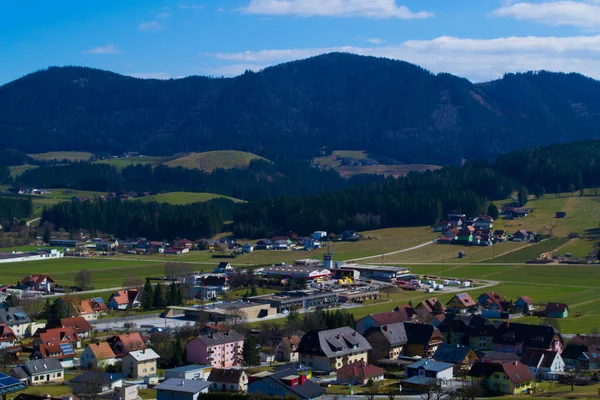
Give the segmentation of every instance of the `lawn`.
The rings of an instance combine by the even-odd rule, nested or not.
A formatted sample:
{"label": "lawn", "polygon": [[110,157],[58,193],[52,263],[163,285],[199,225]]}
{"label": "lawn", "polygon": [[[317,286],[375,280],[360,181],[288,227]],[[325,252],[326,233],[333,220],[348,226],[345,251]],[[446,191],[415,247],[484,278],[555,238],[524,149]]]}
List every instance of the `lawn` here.
{"label": "lawn", "polygon": [[562,219],[555,219],[556,225],[554,231],[554,235],[559,236],[566,236],[571,232],[578,232],[581,236],[585,234],[586,229],[597,228],[600,221],[600,199],[597,197],[572,197],[568,199],[568,206],[563,210],[567,213],[567,217]]}
{"label": "lawn", "polygon": [[139,157],[135,157],[113,158],[102,160],[96,161],[96,163],[101,163],[111,165],[118,169],[122,169],[128,166],[141,164],[142,165],[150,165],[154,166],[169,161],[171,157],[142,156],[141,156]]}
{"label": "lawn", "polygon": [[181,167],[189,169],[199,169],[209,173],[218,168],[228,169],[235,168],[246,168],[252,160],[267,160],[254,154],[240,151],[230,150],[223,150],[221,151],[212,151],[200,153],[191,153],[185,156],[169,161],[163,164],[172,167]]}
{"label": "lawn", "polygon": [[52,160],[62,160],[66,159],[72,161],[85,161],[89,160],[92,156],[92,154],[88,152],[74,152],[64,151],[62,152],[51,152],[36,154],[27,154],[31,157],[37,160],[49,161]]}
{"label": "lawn", "polygon": [[231,200],[237,203],[245,201],[236,198],[210,193],[182,192],[171,192],[148,196],[146,196],[138,199],[144,202],[149,202],[153,201],[158,202],[162,202],[177,205],[184,205],[199,202],[205,202],[217,198],[223,198]]}
{"label": "lawn", "polygon": [[560,248],[559,254],[564,256],[566,253],[570,253],[575,258],[579,258],[584,259],[590,254],[597,244],[597,240],[590,239],[586,238],[575,238],[577,239],[572,239]]}
{"label": "lawn", "polygon": [[58,188],[60,189],[50,189],[51,193],[46,196],[55,199],[70,199],[73,197],[87,197],[91,199],[101,196],[106,195],[106,192],[90,191],[67,189]]}
{"label": "lawn", "polygon": [[526,261],[538,258],[544,253],[551,252],[567,243],[569,239],[562,237],[553,237],[537,243],[526,246],[516,251],[490,259],[486,260],[486,262],[495,263],[525,263]]}
{"label": "lawn", "polygon": [[24,164],[25,165],[14,166],[10,166],[9,168],[11,176],[14,178],[18,177],[19,175],[28,170],[37,168],[37,166],[36,165]]}

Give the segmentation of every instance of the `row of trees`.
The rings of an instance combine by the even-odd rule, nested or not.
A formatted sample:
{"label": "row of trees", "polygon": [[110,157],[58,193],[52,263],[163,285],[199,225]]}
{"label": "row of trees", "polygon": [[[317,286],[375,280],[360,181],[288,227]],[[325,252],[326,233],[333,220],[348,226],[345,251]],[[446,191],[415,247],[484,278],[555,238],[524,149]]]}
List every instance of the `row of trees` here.
{"label": "row of trees", "polygon": [[121,193],[126,192],[149,192],[154,193],[179,191],[216,193],[247,200],[280,195],[295,196],[344,189],[360,182],[381,180],[382,177],[371,175],[355,177],[350,180],[343,179],[337,172],[330,170],[323,170],[311,167],[309,163],[293,159],[279,161],[275,163],[262,160],[253,160],[247,169],[218,169],[210,173],[199,170],[188,169],[180,167],[173,168],[162,165],[155,166],[138,164],[126,167],[121,170],[107,164],[98,163],[80,162],[54,166],[44,166],[26,171],[16,178],[16,185],[46,188],[64,188]]}
{"label": "row of trees", "polygon": [[53,224],[56,228],[63,228],[67,231],[72,231],[83,228],[87,229],[94,235],[98,232],[113,234],[118,237],[145,237],[153,239],[174,239],[178,237],[198,238],[214,235],[223,227],[224,217],[218,204],[223,201],[231,203],[229,200],[219,199],[206,202],[186,205],[173,205],[165,203],[147,203],[139,201],[122,201],[118,199],[99,200],[79,202],[63,202],[44,210],[42,216],[42,223],[48,222]]}
{"label": "row of trees", "polygon": [[143,310],[162,309],[168,306],[172,306],[183,305],[183,299],[182,286],[172,281],[165,290],[164,285],[159,283],[153,286],[149,278],[147,278],[143,288],[141,301]]}
{"label": "row of trees", "polygon": [[26,218],[32,214],[33,210],[33,204],[31,198],[5,197],[0,197],[0,225],[5,225],[10,227],[18,223],[19,220]]}

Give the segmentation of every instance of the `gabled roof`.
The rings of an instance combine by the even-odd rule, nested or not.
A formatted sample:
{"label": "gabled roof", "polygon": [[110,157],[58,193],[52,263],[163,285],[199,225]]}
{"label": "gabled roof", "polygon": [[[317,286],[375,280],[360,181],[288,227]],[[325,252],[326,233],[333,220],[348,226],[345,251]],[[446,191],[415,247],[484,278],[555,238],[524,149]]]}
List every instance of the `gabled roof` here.
{"label": "gabled roof", "polygon": [[371,350],[372,348],[365,338],[350,327],[339,328],[321,331],[314,330],[309,332],[302,337],[299,346],[299,353],[306,354],[319,355],[329,357],[334,357],[363,352]]}
{"label": "gabled roof", "polygon": [[534,376],[524,363],[516,361],[512,362],[507,362],[503,363],[497,362],[476,362],[469,372],[469,376],[486,378],[495,373],[505,373],[512,382],[516,384],[522,383],[534,380]]}
{"label": "gabled roof", "polygon": [[39,334],[40,341],[45,344],[57,344],[63,342],[74,342],[78,340],[78,336],[74,328],[66,327],[64,328],[57,328],[49,329],[44,332]]}
{"label": "gabled roof", "polygon": [[526,304],[531,305],[533,304],[533,300],[530,297],[526,296],[522,296],[518,298],[517,301],[520,300],[521,300],[526,303]]}
{"label": "gabled roof", "polygon": [[573,339],[569,344],[566,345],[561,355],[563,359],[567,359],[574,360],[581,359],[584,357],[584,353],[588,352],[589,348],[587,344],[583,343],[573,343]]}
{"label": "gabled roof", "polygon": [[546,312],[548,313],[552,312],[553,313],[563,313],[567,311],[568,311],[568,305],[564,303],[556,303],[552,302],[547,304],[546,308]]}
{"label": "gabled roof", "polygon": [[364,318],[370,318],[376,323],[381,326],[382,325],[392,324],[402,322],[409,321],[411,318],[407,314],[407,313],[391,311],[392,312],[385,312],[372,314]]}
{"label": "gabled roof", "polygon": [[32,274],[27,276],[26,276],[21,280],[21,284],[31,284],[36,285],[41,284],[46,278],[49,282],[53,283],[55,282],[53,278],[52,279],[49,275],[37,274]]}
{"label": "gabled roof", "polygon": [[0,324],[0,342],[2,339],[11,338],[16,338],[16,335],[15,335],[13,330],[6,324]]}
{"label": "gabled roof", "polygon": [[407,344],[414,344],[429,345],[430,342],[435,339],[441,339],[440,333],[438,329],[431,325],[422,324],[416,323],[405,323],[404,326],[407,336]]}
{"label": "gabled roof", "polygon": [[405,368],[416,369],[423,369],[427,371],[440,372],[449,369],[454,368],[454,365],[446,362],[441,362],[429,360],[421,360],[409,365]]}
{"label": "gabled roof", "polygon": [[25,362],[23,366],[25,370],[28,374],[30,376],[52,372],[59,371],[63,371],[64,369],[61,364],[60,361],[55,358],[49,358],[45,359],[31,360]]}
{"label": "gabled roof", "polygon": [[144,349],[146,350],[142,350],[130,351],[129,353],[126,357],[130,356],[131,357],[135,360],[139,362],[142,361],[147,361],[156,360],[160,358],[160,356],[152,349]]}
{"label": "gabled roof", "polygon": [[519,343],[523,343],[523,347],[525,348],[532,347],[530,348],[549,349],[555,337],[558,333],[553,327],[549,326],[527,324],[507,322],[499,326],[493,339],[493,343],[507,345],[515,345]]}
{"label": "gabled roof", "polygon": [[372,332],[381,332],[381,333],[391,346],[405,345],[408,341],[407,335],[404,323],[400,322],[394,324],[384,325],[377,327],[374,326],[369,328],[365,333],[365,337],[369,337]]}
{"label": "gabled roof", "polygon": [[468,293],[459,293],[454,296],[447,304],[448,304],[455,298],[461,302],[465,307],[469,307],[476,306],[477,304],[471,297]]}
{"label": "gabled roof", "polygon": [[74,329],[78,333],[88,332],[92,330],[92,328],[90,324],[85,318],[81,317],[73,317],[69,318],[65,318],[61,319],[61,327],[65,328],[69,327]]}
{"label": "gabled roof", "polygon": [[115,293],[112,294],[109,300],[109,302],[112,300],[116,302],[119,305],[125,305],[129,304],[128,293],[127,295],[127,290],[120,290]]}
{"label": "gabled roof", "polygon": [[23,307],[5,307],[0,309],[0,323],[4,323],[9,325],[18,324],[22,324],[31,322],[30,318],[24,311]]}
{"label": "gabled roof", "polygon": [[337,374],[338,378],[340,377],[349,378],[353,377],[357,378],[368,379],[375,376],[383,375],[385,372],[385,370],[372,364],[368,364],[363,361],[356,361],[340,368],[337,370]]}
{"label": "gabled roof", "polygon": [[400,314],[404,320],[405,321],[400,321],[398,322],[410,321],[415,314],[415,311],[413,307],[407,304],[406,304],[395,307],[393,310],[393,312]]}
{"label": "gabled roof", "polygon": [[121,342],[126,352],[134,351],[139,350],[146,349],[145,341],[139,332],[132,332],[134,333],[123,334],[117,335],[108,340],[114,343]]}
{"label": "gabled roof", "polygon": [[90,344],[88,347],[95,356],[97,360],[103,360],[115,358],[116,356],[109,344],[106,342],[98,342],[100,343]]}
{"label": "gabled roof", "polygon": [[560,356],[558,352],[546,350],[527,348],[521,358],[521,362],[531,367],[535,367],[550,368],[555,359]]}
{"label": "gabled roof", "polygon": [[242,377],[246,373],[242,370],[226,369],[217,368],[213,368],[211,371],[209,376],[207,380],[211,382],[224,383],[239,383]]}
{"label": "gabled roof", "polygon": [[471,348],[466,346],[445,344],[440,344],[437,349],[433,357],[434,360],[439,361],[456,364],[464,362],[467,357],[472,350]]}

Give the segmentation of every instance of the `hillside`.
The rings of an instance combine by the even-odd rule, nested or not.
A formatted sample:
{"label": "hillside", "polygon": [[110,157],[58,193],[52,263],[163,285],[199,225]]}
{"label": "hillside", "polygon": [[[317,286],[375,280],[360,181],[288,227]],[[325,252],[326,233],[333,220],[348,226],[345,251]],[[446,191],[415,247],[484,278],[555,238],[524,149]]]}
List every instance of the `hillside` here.
{"label": "hillside", "polygon": [[244,201],[239,199],[221,195],[212,193],[181,192],[171,192],[169,193],[164,193],[142,197],[138,199],[145,202],[151,202],[151,201],[168,203],[175,205],[184,205],[199,202],[204,202],[218,198],[224,198],[237,203]]}
{"label": "hillside", "polygon": [[594,138],[600,130],[600,82],[580,75],[543,72],[505,75],[501,80],[479,84],[448,74],[433,74],[413,64],[380,58],[334,53],[271,67],[257,73],[248,72],[236,78],[191,77],[175,80],[143,80],[94,69],[75,67],[54,67],[33,73],[0,87],[0,148],[13,148],[33,153],[61,150],[108,152],[112,154],[135,150],[148,155],[163,155],[234,148],[262,155],[270,159],[290,157],[308,159],[337,149],[364,150],[370,155],[390,157],[404,164],[459,164],[462,159],[490,157],[515,149]]}
{"label": "hillside", "polygon": [[246,168],[252,160],[266,160],[259,156],[246,152],[231,150],[222,150],[220,151],[212,151],[200,153],[192,153],[182,157],[164,163],[164,165],[171,167],[181,167],[189,169],[198,169],[209,173],[218,168],[226,169],[237,168]]}
{"label": "hillside", "polygon": [[36,160],[41,161],[65,160],[74,161],[88,161],[92,156],[92,154],[88,152],[54,151],[52,152],[43,153],[37,154],[28,154],[28,156]]}

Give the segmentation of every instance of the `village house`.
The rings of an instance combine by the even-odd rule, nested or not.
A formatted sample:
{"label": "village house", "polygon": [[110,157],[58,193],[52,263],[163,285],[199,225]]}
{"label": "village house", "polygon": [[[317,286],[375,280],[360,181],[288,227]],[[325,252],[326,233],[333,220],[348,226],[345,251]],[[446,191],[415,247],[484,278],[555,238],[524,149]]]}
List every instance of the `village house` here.
{"label": "village house", "polygon": [[64,382],[64,369],[59,360],[52,358],[48,358],[46,359],[30,360],[19,366],[13,368],[9,373],[13,377],[34,386],[49,383],[60,383]]}
{"label": "village house", "polygon": [[508,235],[506,231],[504,230],[494,230],[493,234],[492,234],[494,242],[503,242],[507,240],[508,239]]}
{"label": "village house", "polygon": [[55,286],[55,282],[53,278],[48,275],[33,274],[27,276],[23,278],[20,282],[19,288],[27,292],[31,292],[52,293]]}
{"label": "village house", "polygon": [[81,368],[88,369],[103,369],[110,365],[114,365],[116,362],[116,358],[115,354],[107,342],[101,342],[97,343],[93,343],[88,346],[80,356],[80,362]]}
{"label": "village house", "polygon": [[404,323],[400,322],[381,326],[372,326],[365,331],[364,338],[368,341],[372,348],[369,357],[373,362],[383,359],[396,360],[403,354],[404,345],[408,344],[408,340]]}
{"label": "village house", "polygon": [[562,359],[567,367],[572,369],[591,370],[600,369],[600,345],[598,342],[597,338],[593,338],[579,335],[576,335],[566,346],[561,354]]}
{"label": "village house", "polygon": [[207,380],[208,377],[212,369],[213,368],[207,365],[200,365],[193,364],[189,365],[186,365],[165,370],[165,379],[174,378],[196,380]]}
{"label": "village house", "polygon": [[522,229],[514,233],[512,237],[512,241],[517,242],[526,242],[531,240],[531,236],[529,232],[525,230]]}
{"label": "village house", "polygon": [[479,359],[471,347],[467,346],[446,344],[442,343],[438,347],[432,358],[437,361],[460,365],[465,366],[469,366]]}
{"label": "village house", "polygon": [[472,226],[462,226],[458,232],[458,233],[454,241],[458,244],[467,245],[472,243],[474,238],[473,236],[475,232],[475,228]]}
{"label": "village house", "polygon": [[122,372],[133,379],[143,378],[149,376],[157,376],[157,363],[160,356],[152,349],[131,351],[122,358]]}
{"label": "village house", "polygon": [[568,305],[564,303],[559,303],[551,302],[546,305],[545,316],[551,318],[568,318]]}
{"label": "village house", "polygon": [[88,320],[95,320],[106,312],[107,307],[102,298],[98,297],[99,298],[86,299],[82,300],[75,296],[65,296],[59,298],[54,302],[66,308],[68,315],[72,317],[78,316]]}
{"label": "village house", "polygon": [[446,304],[447,311],[451,313],[464,313],[471,312],[477,310],[478,305],[471,297],[468,293],[461,293],[452,297]]}
{"label": "village house", "polygon": [[213,368],[207,380],[210,382],[210,392],[230,392],[237,393],[241,392],[243,393],[247,392],[248,386],[248,378],[245,372],[240,369],[231,369]]}
{"label": "village house", "polygon": [[239,356],[243,349],[243,345],[244,337],[232,329],[224,332],[210,333],[206,335],[202,335],[187,342],[186,347],[187,361],[190,363],[204,364],[220,368],[229,368],[239,363]]}
{"label": "village house", "polygon": [[439,302],[438,298],[434,297],[422,301],[414,307],[417,319],[419,319],[419,322],[426,323],[426,321],[421,321],[421,319],[431,319],[438,315],[443,315],[447,308],[440,302]]}
{"label": "village house", "polygon": [[169,378],[164,381],[155,387],[156,391],[157,400],[197,400],[201,393],[208,393],[210,385],[210,382],[195,380],[173,378]]}
{"label": "village house", "polygon": [[65,368],[72,368],[74,364],[75,351],[70,343],[61,343],[57,344],[42,344],[38,347],[34,348],[30,359],[40,359],[55,358],[60,361],[62,366]]}
{"label": "village house", "polygon": [[0,324],[0,349],[7,349],[14,348],[17,340],[17,337],[13,330],[6,324]]}
{"label": "village house", "polygon": [[70,327],[66,327],[64,328],[54,328],[48,329],[44,332],[38,331],[38,335],[33,341],[33,346],[38,347],[43,344],[47,345],[52,344],[70,343],[73,348],[79,348],[81,345],[81,339],[74,329]]}
{"label": "village house", "polygon": [[142,350],[146,349],[145,339],[141,335],[139,332],[134,332],[130,333],[117,335],[110,337],[107,341],[117,358],[120,358],[132,351]]}
{"label": "village house", "polygon": [[507,318],[509,312],[512,305],[503,298],[502,296],[495,292],[487,292],[480,295],[477,300],[479,304],[483,309],[481,316],[487,318]]}
{"label": "village house", "polygon": [[531,311],[533,308],[533,303],[532,299],[527,296],[520,296],[515,302],[513,306],[513,309],[515,313],[525,313]]}
{"label": "village house", "polygon": [[490,351],[494,349],[493,339],[496,334],[497,328],[502,322],[491,321],[478,315],[450,314],[444,320],[438,327],[443,337],[446,344],[455,345],[465,345],[477,350],[486,351]]}
{"label": "village house", "polygon": [[322,399],[325,389],[311,380],[304,374],[299,374],[295,369],[285,369],[274,373],[266,373],[254,375],[249,378],[248,390],[248,394],[253,395],[260,395],[269,397],[286,398],[294,398],[298,400],[313,400]]}
{"label": "village house", "polygon": [[123,386],[123,375],[121,374],[92,371],[89,371],[77,376],[68,382],[72,389],[74,394],[81,395],[87,395],[90,393],[94,393],[98,395],[104,395],[114,391]]}
{"label": "village house", "polygon": [[516,395],[527,391],[532,388],[534,377],[526,365],[518,361],[510,362],[482,362],[480,361],[475,363],[469,372],[472,384],[483,387],[487,392],[502,395]]}
{"label": "village house", "polygon": [[514,352],[520,355],[524,353],[525,349],[529,348],[562,352],[564,342],[560,333],[550,326],[536,325],[506,322],[499,326],[493,339],[494,346],[494,350],[504,352]]}
{"label": "village house", "polygon": [[486,214],[482,214],[473,220],[473,225],[476,230],[483,229],[491,230],[493,226],[494,220],[492,217]]}
{"label": "village house", "polygon": [[431,357],[436,351],[439,345],[442,344],[443,340],[439,330],[431,325],[415,323],[404,323],[404,328],[406,332],[407,342],[404,346],[403,351],[403,355],[409,357],[421,356],[422,357]]}
{"label": "village house", "polygon": [[382,381],[384,378],[385,370],[381,368],[363,361],[358,361],[337,369],[337,383],[341,384],[358,385],[363,385],[367,384],[369,380],[375,381]]}
{"label": "village house", "polygon": [[108,308],[115,310],[135,309],[141,307],[141,293],[136,289],[124,289],[112,294],[109,299],[108,304]]}
{"label": "village house", "polygon": [[216,268],[214,269],[214,273],[222,274],[225,273],[230,273],[234,270],[230,263],[226,262],[220,262]]}
{"label": "village house", "polygon": [[280,361],[291,362],[298,362],[299,358],[298,348],[300,341],[300,336],[295,335],[282,338],[275,348],[275,356],[276,360]]}
{"label": "village house", "polygon": [[91,333],[92,328],[89,322],[85,319],[81,317],[72,317],[68,318],[62,318],[60,321],[62,328],[70,328],[74,329],[77,334],[79,338],[85,338],[89,337],[90,331]]}
{"label": "village house", "polygon": [[8,326],[11,328],[18,339],[22,339],[25,335],[28,327],[32,324],[32,321],[28,315],[27,315],[22,307],[5,307],[0,309],[0,323]]}
{"label": "village house", "polygon": [[356,323],[356,331],[362,335],[371,327],[377,327],[404,322],[411,321],[415,315],[415,312],[412,308],[407,312],[405,308],[399,308],[398,312],[395,311],[385,312],[368,315],[360,319]]}
{"label": "village house", "polygon": [[448,363],[440,362],[429,360],[419,360],[421,361],[408,365],[405,372],[406,376],[402,383],[402,390],[408,392],[421,392],[426,391],[426,386],[432,383],[443,385],[446,385],[453,377],[453,365]]}
{"label": "village house", "polygon": [[319,331],[314,330],[307,333],[302,337],[299,345],[300,363],[321,371],[328,372],[332,372],[344,366],[357,361],[368,362],[368,353],[372,348],[365,338],[350,327],[341,327],[341,328]]}
{"label": "village house", "polygon": [[527,366],[534,376],[539,380],[557,380],[565,368],[565,364],[560,354],[556,351],[552,351],[530,348],[525,350],[521,358],[521,362]]}

